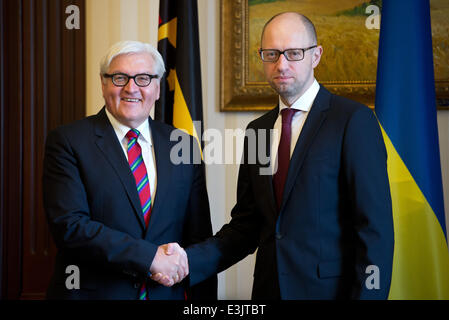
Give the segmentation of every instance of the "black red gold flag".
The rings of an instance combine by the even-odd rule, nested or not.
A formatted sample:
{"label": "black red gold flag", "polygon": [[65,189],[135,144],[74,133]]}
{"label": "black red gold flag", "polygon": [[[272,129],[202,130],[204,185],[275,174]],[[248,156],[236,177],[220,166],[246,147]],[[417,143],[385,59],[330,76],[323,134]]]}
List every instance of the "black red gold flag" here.
{"label": "black red gold flag", "polygon": [[[158,39],[158,49],[164,59],[166,70],[166,76],[161,80],[160,93],[160,99],[156,102],[155,119],[172,125],[187,132],[195,137],[202,151],[202,125],[203,119],[199,41],[198,24],[198,13],[197,0],[160,0]],[[186,287],[186,300],[217,300],[217,278],[214,276],[192,287]]]}
{"label": "black red gold flag", "polygon": [[[201,77],[198,23],[197,0],[160,0],[158,39],[158,49],[165,60],[166,74],[161,83],[160,99],[156,102],[155,119],[172,125],[187,132],[198,140],[200,149],[202,149],[201,134],[203,117],[202,102]],[[193,121],[199,121],[201,125],[194,126]]]}

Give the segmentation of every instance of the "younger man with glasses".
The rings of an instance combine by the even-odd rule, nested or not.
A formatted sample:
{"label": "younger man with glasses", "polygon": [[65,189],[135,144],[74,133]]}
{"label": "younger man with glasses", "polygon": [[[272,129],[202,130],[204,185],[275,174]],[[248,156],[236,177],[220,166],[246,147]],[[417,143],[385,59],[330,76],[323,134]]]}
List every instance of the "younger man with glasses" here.
{"label": "younger man with glasses", "polygon": [[[149,119],[150,110],[159,96],[159,85],[165,69],[162,57],[151,45],[132,41],[116,43],[103,58],[100,75],[105,106],[98,114],[59,128],[49,133],[46,143],[43,183],[44,205],[52,235],[58,248],[54,272],[47,294],[49,299],[184,299],[187,293],[190,298],[216,299],[216,275],[190,290],[188,280],[178,284],[189,272],[185,253],[179,246],[171,244],[169,252],[163,244],[176,242],[183,246],[187,246],[211,236],[212,232],[207,191],[202,166],[193,163],[194,153],[200,152],[192,140],[189,154],[193,157],[190,163],[174,165],[170,159],[170,150],[177,141],[169,141],[174,127]],[[69,266],[76,266],[79,273],[79,286],[70,285],[66,271]],[[157,277],[166,287],[152,280],[159,272],[166,277]]]}
{"label": "younger man with glasses", "polygon": [[[288,12],[273,17],[265,26],[262,34],[260,54],[267,80],[279,96],[279,104],[272,110],[248,125],[248,130],[279,130],[278,139],[263,141],[245,140],[244,155],[239,172],[236,204],[232,211],[232,220],[211,239],[186,249],[189,261],[191,284],[196,283],[215,273],[223,270],[258,249],[256,262],[252,298],[258,299],[386,299],[389,291],[393,253],[393,226],[391,202],[386,163],[386,150],[376,118],[370,109],[356,102],[332,94],[314,79],[314,68],[319,64],[323,49],[317,42],[315,28],[308,18],[296,13]],[[274,168],[271,175],[261,175],[265,166],[261,163],[248,163],[248,159],[260,159],[248,153],[260,147],[268,146]]]}

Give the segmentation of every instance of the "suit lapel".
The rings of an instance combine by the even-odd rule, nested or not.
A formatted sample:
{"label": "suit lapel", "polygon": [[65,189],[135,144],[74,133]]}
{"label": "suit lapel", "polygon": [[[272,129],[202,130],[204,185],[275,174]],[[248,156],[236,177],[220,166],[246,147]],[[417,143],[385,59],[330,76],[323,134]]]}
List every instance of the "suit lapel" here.
{"label": "suit lapel", "polygon": [[326,117],[326,111],[330,105],[330,93],[323,87],[321,87],[317,95],[302,129],[294,150],[290,163],[285,186],[280,213],[282,211],[286,201],[290,194],[297,176],[299,172],[308,150],[313,140],[320,128]]}
{"label": "suit lapel", "polygon": [[[268,113],[267,113],[265,117],[261,119],[261,123],[259,125],[257,129],[266,130],[266,136],[265,149],[268,156],[272,163],[271,154],[271,141],[272,139],[270,130],[272,130],[279,113],[279,104],[278,106]],[[272,174],[265,175],[261,175],[260,172],[261,168],[266,169],[267,167],[260,164],[258,166],[258,172],[260,184],[259,187],[263,190],[268,190],[268,194],[271,196],[266,197],[269,206],[274,213],[277,213],[277,207],[275,199],[274,191],[273,186],[273,179]],[[271,162],[269,165],[273,165]],[[260,198],[264,200],[264,197]],[[259,141],[258,146],[259,148]]]}
{"label": "suit lapel", "polygon": [[134,177],[131,171],[128,163],[113,128],[108,119],[104,107],[97,115],[97,120],[95,124],[95,133],[97,136],[96,144],[106,159],[114,169],[127,193],[129,199],[133,207],[137,218],[140,222],[141,226],[145,229],[145,222],[143,218],[142,211]]}
{"label": "suit lapel", "polygon": [[150,221],[147,230],[150,230],[155,220],[154,218],[159,214],[159,207],[164,203],[164,199],[167,194],[170,194],[170,186],[172,167],[170,157],[170,148],[169,137],[163,129],[158,121],[154,121],[149,117],[150,128],[154,150],[157,184],[155,198],[153,199],[151,215]]}

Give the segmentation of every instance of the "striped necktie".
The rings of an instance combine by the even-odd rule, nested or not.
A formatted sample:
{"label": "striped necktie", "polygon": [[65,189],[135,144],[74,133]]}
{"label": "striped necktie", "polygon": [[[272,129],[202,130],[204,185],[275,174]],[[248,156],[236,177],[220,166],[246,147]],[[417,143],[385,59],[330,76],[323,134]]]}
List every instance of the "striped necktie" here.
{"label": "striped necktie", "polygon": [[[147,228],[151,213],[151,195],[149,181],[146,168],[143,159],[142,154],[141,147],[137,141],[140,133],[137,129],[131,129],[126,136],[128,139],[128,162],[135,179],[136,185],[140,200],[143,216]],[[140,290],[139,295],[139,300],[148,300],[148,296],[145,283],[144,281]]]}

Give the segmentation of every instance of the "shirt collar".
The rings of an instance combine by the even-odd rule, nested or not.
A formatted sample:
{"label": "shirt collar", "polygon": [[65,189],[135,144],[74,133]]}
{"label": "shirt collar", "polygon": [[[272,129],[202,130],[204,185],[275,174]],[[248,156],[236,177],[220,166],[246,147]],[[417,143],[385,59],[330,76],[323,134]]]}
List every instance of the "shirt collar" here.
{"label": "shirt collar", "polygon": [[[310,111],[310,109],[317,94],[320,88],[320,86],[316,79],[314,79],[314,81],[311,86],[307,89],[305,93],[292,104],[291,108],[292,108],[306,112]],[[280,97],[279,98],[279,113],[285,108],[289,108],[282,101]]]}
{"label": "shirt collar", "polygon": [[[128,132],[131,128],[121,123],[105,108],[106,114],[119,140],[120,141],[124,141],[123,140]],[[149,121],[145,121],[138,127],[134,129],[136,129],[140,132],[139,139],[142,139],[152,145],[152,141],[150,131],[149,125]]]}

